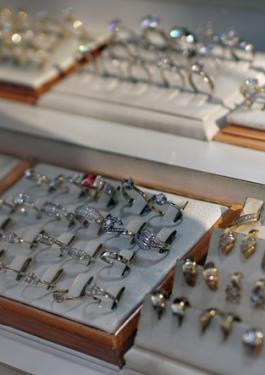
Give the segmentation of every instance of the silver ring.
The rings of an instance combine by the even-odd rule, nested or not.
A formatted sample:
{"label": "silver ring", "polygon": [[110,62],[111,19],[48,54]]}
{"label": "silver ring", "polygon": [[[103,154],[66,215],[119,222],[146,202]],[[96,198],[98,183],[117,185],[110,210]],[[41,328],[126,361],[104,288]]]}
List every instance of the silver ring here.
{"label": "silver ring", "polygon": [[44,280],[38,277],[38,275],[34,272],[27,272],[21,275],[23,279],[24,282],[31,285],[38,285],[40,284],[46,287],[48,289],[47,290],[55,288],[57,283],[62,276],[63,272],[63,269],[59,269],[54,276],[51,281]]}
{"label": "silver ring", "polygon": [[[148,46],[148,44],[154,46],[159,49],[167,49],[169,46],[169,38],[166,32],[162,29],[160,25],[160,21],[157,17],[151,16],[147,16],[145,17],[144,17],[141,24],[142,30],[142,37],[146,43]],[[161,41],[161,43],[155,42],[154,39],[155,38]]]}
{"label": "silver ring", "polygon": [[[240,90],[241,93],[244,98],[244,102],[247,107],[250,108],[252,107],[255,101],[256,94],[260,94],[265,95],[265,86],[260,86],[259,83],[258,79],[252,78],[247,78],[244,83],[241,85]],[[262,108],[263,111],[265,108],[265,103]]]}
{"label": "silver ring", "polygon": [[[188,201],[185,202],[179,205],[174,203],[174,202],[168,200],[166,195],[163,193],[157,193],[152,196],[148,201],[143,211],[147,212],[153,210],[155,207],[155,205],[159,206],[159,207],[168,205],[176,209],[176,215],[174,221],[175,222],[179,222],[183,217],[183,212],[187,205],[188,205]],[[165,213],[164,211],[160,211],[162,216],[164,217]]]}
{"label": "silver ring", "polygon": [[106,263],[110,265],[114,265],[116,262],[121,264],[125,266],[125,268],[122,274],[123,275],[129,272],[130,272],[130,265],[134,258],[136,254],[135,252],[132,252],[132,254],[130,258],[127,258],[115,251],[104,250],[100,255],[100,259]]}
{"label": "silver ring", "polygon": [[0,241],[2,241],[11,244],[21,244],[32,245],[32,243],[24,239],[14,232],[0,232]]}
{"label": "silver ring", "polygon": [[76,224],[75,217],[74,213],[70,212],[65,208],[61,205],[53,202],[47,201],[41,206],[40,211],[43,215],[44,214],[49,217],[54,218],[57,220],[61,220],[64,219],[68,222],[69,226],[70,227],[71,227]]}
{"label": "silver ring", "polygon": [[[159,239],[151,229],[146,226],[143,226],[139,231],[139,232],[135,234],[134,238],[134,242],[140,249],[145,251],[150,250],[155,250],[162,254],[164,253],[168,253],[170,249],[171,242],[173,241],[173,236],[171,240],[172,241],[163,241]],[[176,232],[177,231],[172,232],[175,234]]]}
{"label": "silver ring", "polygon": [[35,171],[35,169],[31,168],[32,169],[27,169],[24,174],[24,177],[28,180],[34,183],[38,186],[45,186],[48,188],[48,192],[53,192],[57,191],[68,192],[69,188],[65,185],[66,180],[64,176],[63,175],[59,175],[54,178],[53,179],[45,175],[43,175]]}
{"label": "silver ring", "polygon": [[178,77],[180,82],[180,90],[183,90],[185,86],[185,78],[180,69],[180,67],[175,64],[167,58],[164,58],[163,60],[159,62],[160,68],[160,73],[165,87],[174,87],[174,86],[171,80],[167,77],[167,73],[170,72],[170,73],[174,73],[175,77]]}
{"label": "silver ring", "polygon": [[108,25],[108,29],[110,30],[111,34],[111,39],[115,41],[124,41],[129,42],[134,41],[137,37],[134,31],[128,27],[123,24],[122,20],[118,19],[113,19]]}
{"label": "silver ring", "polygon": [[25,193],[19,193],[12,199],[12,203],[15,211],[19,210],[21,213],[26,214],[28,213],[28,208],[32,209],[37,213],[37,217],[39,218],[43,215],[41,215],[41,211],[37,205],[31,199],[29,195]]}
{"label": "silver ring", "polygon": [[[130,81],[134,83],[141,82],[146,82],[149,84],[151,84],[153,80],[152,75],[150,71],[144,62],[144,61],[138,58],[131,58],[128,63],[127,72],[127,76]],[[140,78],[137,74],[137,70],[139,70],[140,69],[144,74],[145,79]]]}
{"label": "silver ring", "polygon": [[194,81],[194,75],[199,76],[203,81],[203,82],[207,84],[209,91],[208,98],[212,97],[214,93],[215,89],[214,81],[212,79],[205,71],[203,65],[197,62],[197,63],[192,64],[188,76],[189,83],[191,87],[194,91],[195,93],[199,93],[200,91],[197,85]]}

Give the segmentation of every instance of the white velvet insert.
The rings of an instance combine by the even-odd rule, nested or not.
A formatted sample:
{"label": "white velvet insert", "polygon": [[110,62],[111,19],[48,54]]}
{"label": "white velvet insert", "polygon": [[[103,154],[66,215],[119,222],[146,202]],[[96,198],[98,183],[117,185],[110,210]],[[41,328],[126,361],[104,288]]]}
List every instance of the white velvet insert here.
{"label": "white velvet insert", "polygon": [[[184,212],[183,222],[178,226],[171,221],[171,216],[164,222],[151,212],[139,219],[138,213],[132,209],[130,213],[124,203],[118,205],[110,211],[113,215],[121,217],[126,228],[138,228],[145,222],[150,223],[157,233],[163,225],[169,233],[176,229],[177,236],[171,247],[171,251],[168,256],[154,252],[138,250],[136,256],[131,265],[131,271],[125,278],[120,278],[120,268],[110,267],[98,258],[95,263],[88,266],[69,257],[63,258],[59,256],[60,252],[57,248],[41,245],[31,250],[26,246],[12,245],[6,246],[7,254],[5,259],[8,264],[17,253],[33,257],[31,269],[39,275],[44,274],[49,267],[54,264],[64,269],[64,275],[56,287],[60,289],[68,289],[79,272],[85,274],[88,279],[92,275],[96,284],[111,293],[117,293],[124,285],[126,289],[117,309],[112,311],[99,304],[92,303],[91,299],[85,298],[77,302],[71,302],[63,304],[56,304],[53,300],[50,291],[36,293],[37,298],[31,293],[24,293],[25,286],[23,282],[14,282],[7,288],[1,288],[2,295],[63,316],[103,330],[113,334],[117,329],[142,301],[145,295],[159,283],[174,266],[176,261],[188,252],[226,211],[227,207],[171,194],[167,194],[168,198],[176,203],[181,203],[186,200],[190,201]],[[33,226],[38,226],[57,238],[61,239],[60,235],[70,232],[70,236],[75,235],[74,247],[81,249],[90,249],[90,254],[94,253],[99,245],[103,244],[105,249],[134,251],[138,249],[125,237],[121,238],[106,234],[97,236],[97,227],[93,226],[85,227],[78,225],[70,231],[65,222],[44,218],[37,221],[34,212],[25,216],[15,215],[7,230],[18,232],[23,238]],[[70,193],[46,193],[45,188],[37,187],[29,181],[22,179],[5,194],[6,199],[11,199],[13,195],[19,192],[27,192],[35,200],[47,198],[47,200],[59,203],[69,209],[85,203],[86,198],[78,198],[79,193],[76,188],[71,189]],[[61,173],[71,175],[73,171],[41,164],[35,168],[39,172],[54,177]],[[89,204],[93,207],[102,209],[102,202],[88,199]],[[8,213],[4,207],[0,212],[0,217]],[[108,180],[115,185],[118,181]]]}
{"label": "white velvet insert", "polygon": [[8,173],[12,171],[12,169],[16,166],[19,161],[19,160],[13,157],[5,155],[0,154],[0,179],[3,179]]}

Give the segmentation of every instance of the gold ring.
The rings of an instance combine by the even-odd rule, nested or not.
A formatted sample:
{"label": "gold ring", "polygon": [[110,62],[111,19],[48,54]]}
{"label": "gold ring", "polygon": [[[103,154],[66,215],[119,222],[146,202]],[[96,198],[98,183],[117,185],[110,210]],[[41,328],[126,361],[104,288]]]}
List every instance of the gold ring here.
{"label": "gold ring", "polygon": [[151,293],[150,300],[154,310],[155,310],[158,316],[158,319],[160,319],[166,308],[166,304],[168,296],[166,292],[162,290],[158,289]]}
{"label": "gold ring", "polygon": [[241,299],[242,293],[242,283],[243,273],[239,272],[233,273],[229,281],[225,290],[226,296],[226,301],[234,303],[239,304]]}
{"label": "gold ring", "polygon": [[230,313],[227,314],[226,313],[223,319],[222,319],[220,324],[220,328],[222,332],[224,340],[227,340],[232,330],[234,321],[235,322],[239,322],[242,320],[237,315]]}
{"label": "gold ring", "polygon": [[203,273],[203,277],[207,285],[210,290],[214,291],[218,289],[219,281],[219,274],[218,270],[215,265],[214,262],[209,262],[204,265]]}
{"label": "gold ring", "polygon": [[186,313],[187,308],[190,307],[190,304],[186,297],[180,297],[174,299],[171,305],[172,314],[176,317],[177,317],[179,326],[181,326]]}
{"label": "gold ring", "polygon": [[240,250],[244,257],[247,259],[253,255],[256,251],[257,245],[257,236],[258,230],[252,229],[254,230],[249,231],[248,235],[243,238],[240,245]]}
{"label": "gold ring", "polygon": [[255,99],[255,95],[260,94],[265,94],[265,88],[264,86],[260,86],[259,83],[258,79],[254,78],[247,78],[244,83],[241,85],[240,90],[241,93],[244,98],[245,102],[245,105],[249,108],[251,108],[253,106]]}
{"label": "gold ring", "polygon": [[236,233],[229,229],[226,229],[222,234],[220,237],[219,244],[219,248],[224,255],[228,255],[233,249],[235,245],[236,239]]}
{"label": "gold ring", "polygon": [[216,308],[211,308],[204,310],[201,314],[199,318],[200,327],[201,329],[201,333],[204,334],[208,328],[212,320],[215,316],[223,317],[224,315],[224,313],[220,310]]}
{"label": "gold ring", "polygon": [[194,287],[196,284],[197,277],[198,273],[198,269],[197,264],[193,259],[194,258],[186,258],[182,266],[183,275],[187,284],[192,287]]}
{"label": "gold ring", "polygon": [[264,339],[264,334],[260,331],[252,328],[252,329],[247,330],[246,332],[242,334],[242,341],[243,345],[247,352],[248,353],[254,356],[260,355],[259,354],[263,345]]}
{"label": "gold ring", "polygon": [[250,298],[251,303],[257,308],[264,307],[265,301],[265,279],[260,279],[256,281],[255,284],[254,288],[252,290]]}

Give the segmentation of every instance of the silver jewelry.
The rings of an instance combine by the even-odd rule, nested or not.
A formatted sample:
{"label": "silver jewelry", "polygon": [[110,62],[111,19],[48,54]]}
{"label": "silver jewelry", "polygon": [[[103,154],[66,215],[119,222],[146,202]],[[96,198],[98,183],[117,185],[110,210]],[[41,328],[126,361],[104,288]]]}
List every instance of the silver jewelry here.
{"label": "silver jewelry", "polygon": [[25,240],[17,234],[14,232],[0,232],[0,241],[2,241],[11,244],[20,244],[24,245],[24,244],[32,246],[32,243],[29,241]]}
{"label": "silver jewelry", "polygon": [[47,290],[52,289],[54,289],[60,278],[62,277],[63,273],[63,269],[59,269],[50,281],[48,281],[38,277],[38,275],[34,272],[27,272],[21,275],[21,278],[22,276],[24,282],[31,285],[41,285],[45,286]]}
{"label": "silver jewelry", "polygon": [[47,187],[49,193],[50,192],[61,191],[66,193],[69,191],[69,187],[65,185],[66,180],[64,176],[63,175],[59,175],[54,178],[53,179],[47,176],[41,174],[35,171],[36,170],[32,168],[25,171],[24,176],[26,179],[34,183],[38,186],[43,186]]}
{"label": "silver jewelry", "polygon": [[142,21],[141,25],[142,29],[142,37],[145,43],[155,47],[159,49],[164,49],[168,48],[169,44],[169,38],[166,32],[161,28],[160,21],[158,17],[150,16],[145,16]]}
{"label": "silver jewelry", "polygon": [[106,263],[110,265],[114,265],[116,262],[121,264],[125,266],[125,268],[122,274],[122,276],[123,276],[129,272],[130,272],[130,265],[133,260],[135,257],[136,253],[134,252],[133,251],[130,257],[131,258],[127,258],[115,251],[105,250],[100,254],[100,259]]}
{"label": "silver jewelry", "polygon": [[[188,201],[185,202],[179,205],[174,203],[174,202],[168,200],[166,195],[163,193],[159,193],[154,195],[148,200],[147,204],[143,210],[145,212],[149,210],[153,210],[155,207],[155,205],[160,206],[165,206],[167,205],[172,207],[176,209],[176,215],[174,221],[175,222],[176,222],[180,221],[183,217],[183,211],[186,207],[188,205]],[[164,216],[166,212],[160,211],[162,216]]]}
{"label": "silver jewelry", "polygon": [[44,214],[49,217],[54,218],[57,220],[61,220],[64,219],[69,223],[69,227],[72,227],[76,222],[74,213],[67,211],[62,205],[47,201],[40,207],[40,212]]}
{"label": "silver jewelry", "polygon": [[[252,78],[247,78],[244,83],[241,85],[240,90],[241,93],[244,98],[245,105],[250,109],[253,105],[258,94],[265,95],[265,86],[260,86],[259,83],[258,79]],[[261,111],[265,109],[265,104],[261,107]]]}
{"label": "silver jewelry", "polygon": [[201,63],[197,62],[193,63],[190,69],[188,76],[188,80],[191,87],[194,91],[195,93],[199,93],[200,91],[197,85],[194,80],[194,76],[199,76],[203,81],[203,82],[207,84],[209,92],[208,97],[212,97],[214,93],[215,87],[214,82],[210,76],[208,75],[204,69],[204,67]]}
{"label": "silver jewelry", "polygon": [[[145,226],[144,227],[140,229],[138,233],[135,234],[134,238],[134,242],[140,249],[145,251],[150,250],[156,250],[161,254],[169,252],[170,248],[170,241],[166,242],[159,239],[150,228],[149,228]],[[172,242],[173,240],[173,235],[171,241]],[[171,233],[176,233],[175,231]]]}
{"label": "silver jewelry", "polygon": [[28,213],[28,209],[32,209],[33,210],[37,213],[37,217],[39,218],[43,215],[41,215],[41,211],[37,205],[31,199],[29,195],[25,193],[19,193],[12,199],[12,203],[13,205],[14,211],[18,211],[19,210],[22,214],[26,214]]}

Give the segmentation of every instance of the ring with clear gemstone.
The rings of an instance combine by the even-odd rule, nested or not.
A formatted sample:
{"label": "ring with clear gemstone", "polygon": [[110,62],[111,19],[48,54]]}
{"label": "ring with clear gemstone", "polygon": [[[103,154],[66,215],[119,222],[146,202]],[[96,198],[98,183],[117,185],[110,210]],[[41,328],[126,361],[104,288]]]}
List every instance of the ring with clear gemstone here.
{"label": "ring with clear gemstone", "polygon": [[15,196],[14,196],[12,200],[13,206],[15,211],[18,211],[23,214],[27,214],[28,213],[28,209],[32,209],[37,213],[37,217],[39,218],[42,216],[39,208],[30,197],[28,194],[24,193],[20,193]]}
{"label": "ring with clear gemstone", "polygon": [[187,205],[188,205],[188,201],[184,202],[179,205],[169,200],[168,200],[167,196],[163,193],[157,193],[152,196],[148,201],[142,212],[142,213],[146,212],[153,211],[160,214],[161,216],[165,216],[165,212],[157,208],[156,206],[160,206],[159,207],[168,205],[176,209],[176,215],[174,219],[174,222],[179,222],[182,220],[183,216],[183,212]]}
{"label": "ring with clear gemstone", "polygon": [[240,92],[242,95],[245,101],[245,105],[249,108],[251,108],[255,101],[257,94],[260,94],[264,95],[265,93],[265,86],[261,86],[259,83],[258,79],[254,78],[249,78],[244,81],[240,88]]}
{"label": "ring with clear gemstone", "polygon": [[128,193],[128,191],[135,191],[147,204],[150,198],[147,194],[136,186],[132,178],[128,178],[121,181],[121,192],[124,198],[128,204],[128,205],[132,206],[135,201],[135,198]]}
{"label": "ring with clear gemstone", "polygon": [[122,271],[122,276],[123,276],[129,272],[130,272],[130,267],[131,263],[135,257],[136,253],[134,252],[132,252],[129,258],[126,257],[115,251],[105,250],[100,254],[100,259],[106,263],[110,265],[115,265],[113,264],[117,262],[125,266],[125,268],[123,272]]}
{"label": "ring with clear gemstone", "polygon": [[249,354],[254,355],[254,356],[259,355],[260,352],[264,342],[264,334],[260,331],[256,329],[251,328],[242,334],[242,341],[243,345]]}
{"label": "ring with clear gemstone", "polygon": [[135,244],[142,250],[146,251],[147,250],[158,249],[159,253],[163,253],[168,252],[170,248],[170,244],[164,241],[160,240],[154,232],[149,228],[145,226],[139,231],[139,232],[135,234],[134,239]]}
{"label": "ring with clear gemstone", "polygon": [[14,232],[0,232],[0,241],[6,242],[10,244],[21,244],[32,245],[32,243],[24,239]]}
{"label": "ring with clear gemstone", "polygon": [[203,82],[207,85],[208,89],[208,97],[212,97],[214,93],[215,89],[215,85],[213,79],[209,76],[205,70],[204,65],[198,62],[196,62],[192,64],[188,75],[188,79],[190,87],[191,87],[196,94],[200,93],[201,91],[195,81],[194,76],[196,76],[200,77]]}
{"label": "ring with clear gemstone", "polygon": [[70,228],[71,227],[76,224],[75,223],[75,214],[69,211],[61,205],[53,202],[46,201],[41,207],[40,210],[42,214],[44,214],[49,217],[54,218],[57,220],[65,219],[68,223]]}
{"label": "ring with clear gemstone", "polygon": [[34,168],[32,168],[25,171],[24,176],[26,179],[34,183],[38,186],[46,186],[48,190],[48,192],[57,192],[55,191],[69,192],[69,187],[65,185],[66,181],[66,177],[60,174],[54,178],[51,178],[45,175],[39,174],[41,173],[36,172]]}

